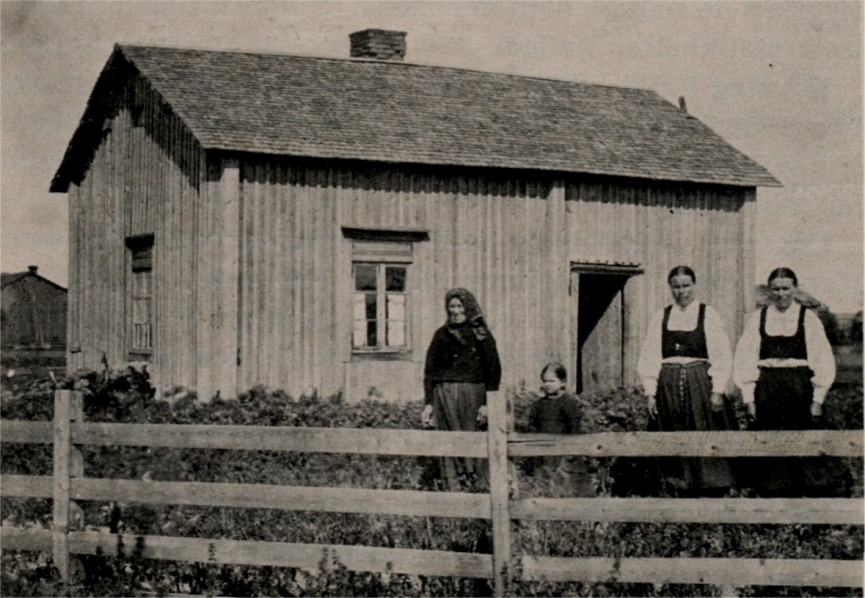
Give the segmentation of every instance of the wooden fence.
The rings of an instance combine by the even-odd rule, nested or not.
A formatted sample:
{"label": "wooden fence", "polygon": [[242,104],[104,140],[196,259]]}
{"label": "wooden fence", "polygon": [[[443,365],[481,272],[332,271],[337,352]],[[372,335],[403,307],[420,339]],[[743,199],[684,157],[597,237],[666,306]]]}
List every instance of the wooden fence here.
{"label": "wooden fence", "polygon": [[[54,422],[1,421],[2,442],[53,444],[54,476],[2,475],[0,496],[53,498],[53,529],[0,527],[2,550],[50,551],[63,579],[68,579],[70,555],[116,554],[118,545],[142,546],[144,558],[199,562],[317,569],[324,551],[352,571],[385,571],[389,566],[392,573],[493,579],[495,595],[504,595],[509,577],[525,580],[646,583],[863,587],[863,562],[854,560],[755,558],[566,558],[512,553],[510,536],[512,520],[764,524],[863,524],[863,499],[627,498],[509,498],[508,461],[511,457],[578,455],[598,457],[631,456],[704,456],[708,457],[811,456],[862,457],[862,431],[607,433],[572,436],[532,435],[509,432],[503,397],[491,392],[488,403],[489,432],[451,432],[408,430],[265,427],[258,426],[85,423],[80,392],[56,391]],[[79,445],[161,447],[397,455],[453,456],[489,459],[490,494],[109,479],[85,478]],[[326,545],[121,534],[80,530],[83,522],[76,500],[120,501],[137,503],[486,519],[492,521],[493,554],[343,545]]]}

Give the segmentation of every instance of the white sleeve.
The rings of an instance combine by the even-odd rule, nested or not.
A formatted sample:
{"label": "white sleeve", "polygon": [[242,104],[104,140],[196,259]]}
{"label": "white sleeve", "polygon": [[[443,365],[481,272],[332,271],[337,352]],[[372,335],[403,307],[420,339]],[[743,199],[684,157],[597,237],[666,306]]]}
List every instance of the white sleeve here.
{"label": "white sleeve", "polygon": [[734,382],[742,392],[743,403],[754,403],[754,392],[759,373],[758,364],[761,338],[759,330],[760,320],[760,311],[758,310],[749,316],[735,350],[733,361],[733,376]]}
{"label": "white sleeve", "polygon": [[712,380],[712,390],[716,393],[724,393],[732,371],[732,352],[724,324],[719,314],[711,307],[706,305],[704,327],[706,338],[707,349],[710,366],[708,373]]}
{"label": "white sleeve", "polygon": [[836,366],[834,356],[823,326],[817,314],[807,309],[804,323],[806,344],[809,366],[814,373],[812,380],[814,387],[813,400],[818,403],[823,403],[826,393],[834,381],[836,373]]}
{"label": "white sleeve", "polygon": [[641,349],[637,366],[637,371],[642,383],[645,394],[651,396],[656,395],[658,379],[661,367],[662,355],[662,330],[663,310],[658,314],[656,314],[650,322]]}

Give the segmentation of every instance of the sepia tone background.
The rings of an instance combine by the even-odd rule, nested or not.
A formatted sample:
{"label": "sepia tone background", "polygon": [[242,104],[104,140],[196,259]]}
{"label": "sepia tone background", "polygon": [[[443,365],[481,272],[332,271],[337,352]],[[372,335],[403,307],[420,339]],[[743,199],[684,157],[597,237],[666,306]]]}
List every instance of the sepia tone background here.
{"label": "sepia tone background", "polygon": [[216,49],[232,49],[344,58],[348,56],[348,33],[370,27],[407,31],[408,62],[657,90],[673,104],[683,95],[691,112],[737,148],[768,168],[785,187],[758,190],[758,231],[755,282],[762,282],[770,269],[782,264],[796,269],[803,286],[837,313],[857,312],[862,307],[862,177],[862,3],[700,2],[654,3],[582,2],[419,3],[397,2],[17,2],[4,0],[0,5],[2,83],[0,87],[0,151],[2,271],[11,272],[39,264],[41,274],[62,285],[67,285],[67,211],[65,195],[47,193],[49,184],[84,109],[90,91],[116,42]]}

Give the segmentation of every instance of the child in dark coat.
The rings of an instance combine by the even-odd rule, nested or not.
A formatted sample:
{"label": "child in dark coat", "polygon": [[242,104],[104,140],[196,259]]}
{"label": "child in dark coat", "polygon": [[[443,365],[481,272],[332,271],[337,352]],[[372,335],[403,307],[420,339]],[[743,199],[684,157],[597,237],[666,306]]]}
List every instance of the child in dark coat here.
{"label": "child in dark coat", "polygon": [[[541,372],[541,389],[542,395],[532,406],[529,419],[530,432],[549,434],[576,434],[583,433],[584,410],[578,399],[572,394],[566,391],[567,372],[562,364],[553,362],[545,365]],[[540,475],[549,481],[550,496],[586,496],[594,493],[586,470],[585,459],[581,457],[568,457],[548,456],[535,461],[534,476]]]}

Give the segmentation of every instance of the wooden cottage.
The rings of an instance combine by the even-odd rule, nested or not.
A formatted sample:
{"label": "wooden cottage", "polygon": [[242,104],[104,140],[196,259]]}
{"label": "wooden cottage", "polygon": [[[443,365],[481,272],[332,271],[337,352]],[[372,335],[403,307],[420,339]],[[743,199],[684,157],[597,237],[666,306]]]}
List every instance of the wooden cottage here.
{"label": "wooden cottage", "polygon": [[0,301],[2,308],[0,315],[0,335],[3,350],[37,350],[56,349],[62,352],[65,347],[66,333],[67,289],[38,274],[38,267],[34,265],[24,272],[0,274]]}
{"label": "wooden cottage", "polygon": [[351,35],[351,58],[338,59],[118,45],[103,70],[50,189],[68,194],[70,221],[69,367],[98,367],[103,352],[112,366],[145,362],[159,388],[196,388],[201,397],[230,396],[259,384],[293,393],[344,391],[350,400],[376,395],[395,400],[420,400],[425,351],[434,329],[445,321],[443,294],[453,286],[465,286],[477,295],[499,344],[506,387],[537,386],[540,367],[551,358],[565,361],[581,390],[634,383],[637,347],[650,314],[668,300],[665,273],[682,262],[696,269],[704,298],[716,306],[737,334],[744,311],[753,305],[755,187],[779,184],[769,173],[692,116],[652,91],[403,63],[405,33],[369,29]]}

